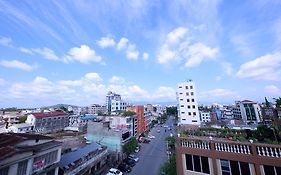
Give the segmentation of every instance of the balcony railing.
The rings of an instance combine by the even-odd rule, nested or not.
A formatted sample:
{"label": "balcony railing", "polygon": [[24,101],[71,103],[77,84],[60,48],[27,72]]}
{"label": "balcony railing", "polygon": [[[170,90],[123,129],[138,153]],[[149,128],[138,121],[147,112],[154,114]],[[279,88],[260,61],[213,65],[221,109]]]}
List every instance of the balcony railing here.
{"label": "balcony railing", "polygon": [[266,157],[279,158],[281,162],[281,145],[267,144],[258,143],[242,142],[229,141],[225,140],[226,141],[211,139],[200,138],[180,137],[179,139],[179,143],[181,147],[185,147],[195,149],[210,150],[218,152],[224,152],[231,153],[248,155],[252,155],[254,154],[262,157]]}

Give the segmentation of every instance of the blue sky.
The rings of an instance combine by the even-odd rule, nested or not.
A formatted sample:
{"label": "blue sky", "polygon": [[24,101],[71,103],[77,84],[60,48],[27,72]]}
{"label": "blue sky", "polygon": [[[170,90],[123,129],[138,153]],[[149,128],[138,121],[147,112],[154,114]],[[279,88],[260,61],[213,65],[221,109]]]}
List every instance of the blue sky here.
{"label": "blue sky", "polygon": [[199,103],[232,103],[236,100],[250,99],[261,103],[266,95],[270,101],[281,94],[281,1],[267,0],[230,1],[216,0],[205,1],[195,0],[170,1],[154,0],[127,0],[113,1],[109,0],[91,1],[86,0],[72,1],[10,1],[0,0],[0,107],[35,107],[60,103],[76,104],[81,106],[96,103],[104,104],[105,100],[105,94],[110,90],[120,94],[124,100],[135,103],[148,102],[152,103],[167,102],[176,102],[175,90],[178,83],[192,78],[196,83]]}

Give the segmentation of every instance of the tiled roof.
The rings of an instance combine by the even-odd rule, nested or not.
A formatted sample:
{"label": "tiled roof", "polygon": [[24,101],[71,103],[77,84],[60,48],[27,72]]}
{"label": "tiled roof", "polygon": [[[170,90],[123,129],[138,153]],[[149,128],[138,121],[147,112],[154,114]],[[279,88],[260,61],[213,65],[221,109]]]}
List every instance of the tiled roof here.
{"label": "tiled roof", "polygon": [[59,116],[63,116],[67,115],[67,113],[59,111],[54,111],[56,112],[45,112],[31,113],[31,114],[37,118],[52,117]]}
{"label": "tiled roof", "polygon": [[4,133],[0,134],[0,160],[12,155],[18,152],[20,152],[29,151],[24,148],[26,147],[18,147],[16,146],[17,144],[26,140],[33,140],[37,139],[44,140],[52,140],[52,137],[41,135],[36,134],[18,133]]}

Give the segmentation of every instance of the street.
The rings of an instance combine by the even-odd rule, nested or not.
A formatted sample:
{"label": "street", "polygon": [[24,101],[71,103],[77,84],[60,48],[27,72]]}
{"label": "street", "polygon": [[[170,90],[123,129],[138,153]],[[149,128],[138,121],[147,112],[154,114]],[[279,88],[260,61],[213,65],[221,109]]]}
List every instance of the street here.
{"label": "street", "polygon": [[[139,150],[141,151],[136,154],[139,158],[139,162],[132,168],[131,175],[158,175],[162,164],[167,161],[168,158],[167,153],[167,144],[165,140],[166,136],[167,137],[173,132],[174,128],[172,120],[170,116],[169,119],[163,125],[171,126],[172,130],[173,131],[168,131],[168,128],[166,128],[158,126],[151,129],[150,134],[154,136],[155,136],[155,138],[150,140],[152,141],[151,142],[147,144],[143,143],[141,145],[141,149]],[[161,129],[160,130],[158,134],[157,129]]]}

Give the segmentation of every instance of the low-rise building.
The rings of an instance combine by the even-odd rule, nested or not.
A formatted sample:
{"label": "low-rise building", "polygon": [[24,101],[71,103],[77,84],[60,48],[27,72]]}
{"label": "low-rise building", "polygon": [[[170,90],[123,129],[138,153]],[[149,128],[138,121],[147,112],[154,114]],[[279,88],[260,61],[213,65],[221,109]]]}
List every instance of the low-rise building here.
{"label": "low-rise building", "polygon": [[211,119],[210,112],[203,111],[199,111],[201,122],[207,123],[211,121]]}
{"label": "low-rise building", "polygon": [[89,114],[97,115],[100,114],[106,114],[107,112],[106,106],[105,105],[93,104],[89,106],[88,111]]}
{"label": "low-rise building", "polygon": [[67,113],[59,111],[54,111],[56,112],[44,112],[32,113],[27,116],[27,118],[26,123],[30,124],[34,126],[34,131],[37,133],[44,133],[55,132],[63,130],[64,128],[68,126],[69,122],[69,118]]}
{"label": "low-rise building", "polygon": [[9,127],[8,126],[8,130],[9,132],[18,133],[29,133],[33,132],[33,127],[34,129],[33,125],[26,123],[20,123],[18,124],[14,124]]}
{"label": "low-rise building", "polygon": [[60,160],[61,154],[61,143],[53,140],[53,138],[51,137],[40,135],[20,133],[7,133],[3,134],[0,134],[0,175],[24,175],[43,174],[47,174],[58,175],[58,168]]}
{"label": "low-rise building", "polygon": [[84,147],[78,149],[72,152],[64,154],[61,158],[60,167],[60,174],[68,175],[79,174],[88,174],[97,173],[101,170],[100,169],[104,167],[107,161],[108,157],[107,157],[109,153],[108,152],[107,148],[100,145],[94,142],[90,143],[92,144],[88,144]]}

